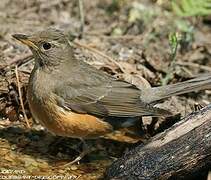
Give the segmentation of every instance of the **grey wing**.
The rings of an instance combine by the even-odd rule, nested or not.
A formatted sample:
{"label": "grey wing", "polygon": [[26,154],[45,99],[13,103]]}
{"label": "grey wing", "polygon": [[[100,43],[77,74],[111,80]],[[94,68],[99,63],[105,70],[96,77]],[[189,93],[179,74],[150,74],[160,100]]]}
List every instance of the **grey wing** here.
{"label": "grey wing", "polygon": [[141,90],[134,86],[126,82],[112,79],[108,82],[95,85],[82,84],[76,88],[70,85],[62,85],[62,88],[56,88],[55,93],[59,99],[59,104],[64,107],[76,112],[81,113],[85,113],[97,116],[104,117],[124,117],[151,116],[167,116],[170,114],[169,111],[153,107],[148,104],[141,102],[140,97]]}

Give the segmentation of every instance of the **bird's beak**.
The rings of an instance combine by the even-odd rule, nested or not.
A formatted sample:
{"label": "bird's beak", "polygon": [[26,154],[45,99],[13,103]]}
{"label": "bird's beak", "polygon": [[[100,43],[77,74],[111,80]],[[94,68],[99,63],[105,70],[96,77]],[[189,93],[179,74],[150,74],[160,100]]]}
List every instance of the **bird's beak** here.
{"label": "bird's beak", "polygon": [[12,35],[12,37],[26,45],[29,46],[29,47],[34,49],[37,50],[38,48],[30,38],[29,36],[21,34],[16,34]]}

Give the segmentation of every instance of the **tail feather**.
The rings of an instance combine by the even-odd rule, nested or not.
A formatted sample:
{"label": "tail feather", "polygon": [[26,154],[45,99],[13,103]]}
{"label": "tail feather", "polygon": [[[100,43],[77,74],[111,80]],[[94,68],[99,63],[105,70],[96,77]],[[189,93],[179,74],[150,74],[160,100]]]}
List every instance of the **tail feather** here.
{"label": "tail feather", "polygon": [[[170,85],[162,86],[144,90],[142,94],[141,99],[143,99],[143,101],[147,103],[151,103],[167,98],[175,95],[179,95],[195,91],[210,89],[211,89],[211,74],[207,74],[203,76],[202,76],[186,81]],[[148,93],[148,97],[147,95]],[[150,93],[150,97],[149,95]]]}

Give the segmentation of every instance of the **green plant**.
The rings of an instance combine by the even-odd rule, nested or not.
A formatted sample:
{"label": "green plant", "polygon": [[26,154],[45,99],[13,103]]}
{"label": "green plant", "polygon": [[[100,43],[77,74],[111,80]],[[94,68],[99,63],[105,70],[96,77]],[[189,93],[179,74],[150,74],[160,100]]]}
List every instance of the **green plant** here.
{"label": "green plant", "polygon": [[181,1],[176,0],[172,0],[171,2],[172,4],[172,8],[174,12],[178,15],[183,17],[194,16],[201,16],[210,15],[211,13],[211,0],[179,0]]}
{"label": "green plant", "polygon": [[182,36],[180,43],[180,52],[182,52],[182,53],[187,51],[191,46],[189,46],[193,43],[194,39],[194,26],[192,25],[191,24],[187,19],[182,18],[178,18],[174,20],[174,23],[176,27],[176,31],[180,32],[181,34],[181,38]]}
{"label": "green plant", "polygon": [[178,46],[180,43],[181,39],[181,35],[177,33],[171,33],[169,36],[169,42],[171,50],[170,58],[171,62],[170,66],[166,75],[161,81],[162,85],[164,85],[168,84],[168,83],[172,78],[173,80],[175,69],[175,65],[176,57]]}

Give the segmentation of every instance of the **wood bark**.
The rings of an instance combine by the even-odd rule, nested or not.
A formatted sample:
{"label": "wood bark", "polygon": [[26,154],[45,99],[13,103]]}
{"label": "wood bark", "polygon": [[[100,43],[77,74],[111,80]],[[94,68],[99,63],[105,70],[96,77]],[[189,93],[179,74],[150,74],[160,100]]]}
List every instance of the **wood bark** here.
{"label": "wood bark", "polygon": [[147,144],[145,146],[141,145],[130,151],[126,153],[123,157],[119,159],[110,166],[107,170],[105,174],[105,179],[119,179],[123,180],[126,179],[130,180],[143,179],[190,179],[195,178],[203,172],[208,172],[209,169],[211,169],[211,104],[199,111],[192,113],[179,122],[169,129],[162,133],[157,135]]}

